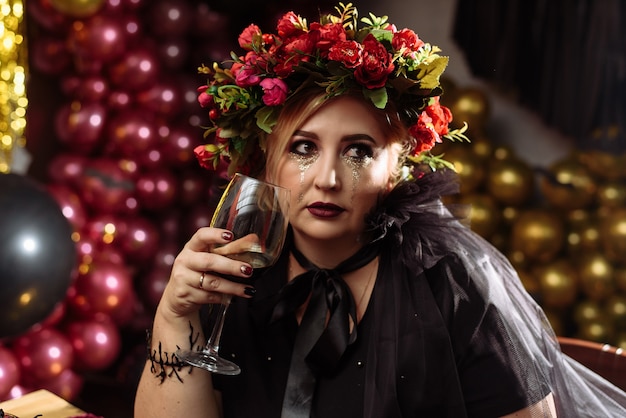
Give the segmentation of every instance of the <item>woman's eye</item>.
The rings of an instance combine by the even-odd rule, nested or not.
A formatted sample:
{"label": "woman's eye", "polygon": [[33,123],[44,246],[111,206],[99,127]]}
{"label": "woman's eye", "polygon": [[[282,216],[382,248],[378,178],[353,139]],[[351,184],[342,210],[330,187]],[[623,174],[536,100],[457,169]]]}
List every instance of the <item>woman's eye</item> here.
{"label": "woman's eye", "polygon": [[352,144],[345,150],[344,155],[346,157],[355,159],[360,160],[364,160],[373,156],[373,150],[371,146],[364,144]]}
{"label": "woman's eye", "polygon": [[292,153],[303,156],[309,156],[315,153],[316,148],[313,142],[307,141],[295,141],[290,147],[289,151]]}

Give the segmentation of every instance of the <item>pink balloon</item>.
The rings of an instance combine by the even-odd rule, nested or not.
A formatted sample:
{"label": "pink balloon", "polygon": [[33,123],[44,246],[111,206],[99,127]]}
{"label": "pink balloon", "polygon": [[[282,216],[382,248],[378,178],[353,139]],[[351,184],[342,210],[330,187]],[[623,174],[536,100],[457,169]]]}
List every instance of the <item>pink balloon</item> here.
{"label": "pink balloon", "polygon": [[138,109],[119,113],[110,119],[107,128],[111,151],[115,155],[122,158],[135,159],[138,155],[142,155],[148,150],[156,148],[160,140],[158,136],[153,115],[145,109]]}
{"label": "pink balloon", "polygon": [[99,259],[98,254],[99,252],[108,250],[108,248],[118,249],[122,240],[124,221],[117,215],[110,213],[99,213],[91,216],[87,221],[81,233],[79,243],[81,246],[78,251],[79,255],[83,261],[89,263],[83,258],[87,255],[92,261]]}
{"label": "pink balloon", "polygon": [[71,56],[66,47],[64,40],[49,36],[51,37],[39,37],[36,42],[32,42],[29,48],[29,56],[33,69],[48,75],[59,75],[67,72],[71,65]]}
{"label": "pink balloon", "polygon": [[189,40],[185,38],[180,37],[178,38],[167,38],[165,39],[157,45],[157,52],[161,64],[168,70],[180,70],[185,68],[189,55]]}
{"label": "pink balloon", "polygon": [[82,390],[84,383],[84,377],[72,369],[65,369],[57,376],[50,379],[38,382],[38,388],[45,389],[70,402],[76,400]]}
{"label": "pink balloon", "polygon": [[180,237],[181,223],[181,212],[176,208],[172,208],[159,214],[155,222],[159,227],[159,231],[162,242],[172,243],[172,245],[176,245]]}
{"label": "pink balloon", "polygon": [[55,183],[66,185],[71,187],[77,184],[78,179],[82,178],[84,169],[87,159],[82,155],[67,153],[59,153],[54,156],[48,165],[47,169],[47,173],[50,180]]}
{"label": "pink balloon", "polygon": [[136,102],[147,110],[156,114],[170,119],[177,115],[181,109],[182,100],[181,93],[176,84],[169,81],[163,80],[154,84],[147,89],[137,93]]}
{"label": "pink balloon", "polygon": [[209,226],[213,213],[214,209],[207,204],[199,204],[192,207],[187,211],[183,221],[183,227],[181,231],[183,239],[187,241],[199,228]]}
{"label": "pink balloon", "polygon": [[103,130],[107,119],[107,110],[102,104],[94,102],[91,103],[74,101],[63,104],[56,113],[54,128],[61,142],[65,147],[73,152],[84,155],[90,154],[101,143]]}
{"label": "pink balloon", "polygon": [[67,42],[69,50],[76,56],[85,59],[99,61],[106,63],[116,59],[122,56],[125,50],[126,41],[124,37],[125,33],[124,29],[120,26],[119,19],[114,16],[110,16],[98,14],[86,20],[76,20],[73,24],[69,32]]}
{"label": "pink balloon", "polygon": [[49,184],[46,188],[59,205],[63,214],[68,220],[76,231],[83,228],[86,222],[87,217],[85,209],[79,195],[69,186],[62,184]]}
{"label": "pink balloon", "polygon": [[16,384],[18,385],[13,386],[10,391],[9,393],[4,399],[0,398],[0,402],[1,401],[20,398],[25,395],[33,391],[33,389],[22,385],[20,384]]}
{"label": "pink balloon", "polygon": [[100,371],[105,369],[112,365],[120,353],[121,349],[121,335],[116,325],[110,320],[93,320],[75,320],[70,322],[65,328],[65,332],[74,350],[74,369],[78,371]]}
{"label": "pink balloon", "polygon": [[50,379],[60,375],[65,370],[71,366],[73,359],[72,347],[66,336],[54,328],[46,328],[36,331],[30,332],[17,338],[14,342],[13,347],[13,351],[21,366],[23,382],[28,383],[36,383]]}
{"label": "pink balloon", "polygon": [[151,5],[149,19],[149,25],[153,32],[157,37],[164,38],[179,37],[187,34],[190,30],[193,19],[193,11],[188,2],[183,2],[175,0],[156,0]]}
{"label": "pink balloon", "polygon": [[144,6],[147,0],[106,0],[105,3],[104,10],[108,12],[120,13],[136,11]]}
{"label": "pink balloon", "polygon": [[5,399],[8,397],[12,388],[20,382],[20,368],[18,360],[10,349],[0,346],[0,400]]}
{"label": "pink balloon", "polygon": [[26,4],[28,15],[32,20],[32,22],[39,25],[49,31],[56,33],[64,33],[71,22],[71,19],[58,11],[50,4],[50,0],[28,0]]}
{"label": "pink balloon", "polygon": [[171,207],[177,199],[178,191],[178,183],[176,177],[168,171],[162,170],[156,170],[143,173],[139,177],[136,184],[136,196],[142,208],[152,211],[159,211]]}
{"label": "pink balloon", "polygon": [[157,227],[150,221],[146,218],[139,216],[130,216],[125,219],[120,242],[122,251],[130,262],[140,266],[153,256],[159,244],[159,232]]}
{"label": "pink balloon", "polygon": [[62,79],[62,88],[66,96],[70,97],[73,100],[77,100],[83,102],[101,102],[107,99],[109,92],[108,81],[99,75],[82,76],[76,75],[68,76]]}
{"label": "pink balloon", "polygon": [[186,170],[180,175],[179,198],[178,200],[182,206],[190,206],[207,202],[211,198],[212,194],[210,185],[211,181],[211,173],[206,170],[204,170],[197,168],[199,169],[190,169]]}
{"label": "pink balloon", "polygon": [[65,301],[60,301],[56,306],[50,315],[46,318],[40,323],[32,327],[33,332],[34,331],[45,328],[55,327],[61,323],[65,316],[67,309]]}
{"label": "pink balloon", "polygon": [[[106,233],[102,230],[106,224],[104,220],[96,215],[85,228],[81,232],[80,238],[76,244],[79,263],[84,266],[89,267],[92,263],[109,262],[124,265],[126,262],[122,253],[116,246],[117,242],[113,241],[110,245],[103,241],[108,241]],[[101,240],[91,238],[89,235],[97,235]],[[109,218],[114,222],[115,218]]]}
{"label": "pink balloon", "polygon": [[125,111],[131,108],[131,105],[135,104],[134,97],[126,91],[116,90],[118,91],[112,91],[107,99],[107,103],[110,110],[119,111]]}
{"label": "pink balloon", "polygon": [[149,270],[146,274],[142,275],[138,285],[139,290],[138,292],[144,302],[147,309],[152,313],[155,311],[160,300],[170,277],[171,268],[159,267],[155,266]]}
{"label": "pink balloon", "polygon": [[87,272],[79,275],[67,298],[69,307],[81,318],[93,318],[100,314],[112,315],[117,311],[123,309],[124,305],[131,302],[133,289],[130,267],[112,262],[100,261],[91,265]]}
{"label": "pink balloon", "polygon": [[166,156],[168,164],[174,167],[185,168],[198,164],[193,149],[202,143],[202,134],[200,129],[192,127],[186,124],[179,124],[171,126],[169,134],[162,143],[161,148]]}
{"label": "pink balloon", "polygon": [[156,82],[160,71],[158,59],[155,52],[145,47],[134,47],[128,51],[119,59],[112,64],[109,68],[109,78],[114,86],[131,91],[140,91],[148,88]]}
{"label": "pink balloon", "polygon": [[135,191],[135,187],[130,174],[121,167],[118,160],[110,158],[98,158],[90,161],[85,165],[83,176],[79,179],[77,187],[78,192],[86,206],[88,208],[95,213],[125,213],[127,199],[134,195]]}

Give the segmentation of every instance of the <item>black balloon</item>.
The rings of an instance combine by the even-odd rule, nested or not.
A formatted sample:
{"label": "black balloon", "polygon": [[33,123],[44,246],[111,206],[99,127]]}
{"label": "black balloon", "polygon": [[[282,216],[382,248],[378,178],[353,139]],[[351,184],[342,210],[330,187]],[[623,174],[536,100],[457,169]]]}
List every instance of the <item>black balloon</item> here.
{"label": "black balloon", "polygon": [[76,263],[76,247],[71,237],[72,227],[61,211],[60,206],[44,186],[27,177],[14,174],[0,174],[0,339],[15,336],[47,318],[54,310],[57,304],[65,299],[66,293],[72,281],[72,276]]}

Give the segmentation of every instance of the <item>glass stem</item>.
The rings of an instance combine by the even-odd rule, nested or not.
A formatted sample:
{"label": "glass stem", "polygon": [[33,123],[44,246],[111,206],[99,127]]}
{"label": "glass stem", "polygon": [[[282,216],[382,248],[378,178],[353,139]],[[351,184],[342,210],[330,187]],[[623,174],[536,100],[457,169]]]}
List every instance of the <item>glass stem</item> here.
{"label": "glass stem", "polygon": [[216,314],[216,322],[213,328],[211,335],[208,340],[205,350],[213,354],[217,355],[219,350],[221,335],[224,323],[224,319],[229,305],[230,305],[232,299],[232,295],[223,294],[222,302],[215,307],[218,310]]}

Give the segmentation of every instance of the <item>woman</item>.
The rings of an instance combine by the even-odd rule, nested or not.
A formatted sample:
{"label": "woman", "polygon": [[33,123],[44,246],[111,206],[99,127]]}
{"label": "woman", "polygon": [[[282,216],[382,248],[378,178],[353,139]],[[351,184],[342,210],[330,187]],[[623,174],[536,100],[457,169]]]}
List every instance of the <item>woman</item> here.
{"label": "woman", "polygon": [[[213,244],[229,242],[230,231],[201,227],[178,255],[155,316],[146,366],[137,393],[135,416],[234,417],[398,417],[402,416],[481,417],[514,416],[621,416],[626,402],[623,393],[562,354],[541,310],[528,296],[505,258],[454,218],[441,202],[441,196],[455,191],[455,182],[445,162],[428,152],[441,137],[463,138],[463,131],[449,132],[450,112],[439,104],[439,77],[447,61],[409,30],[399,31],[382,18],[370,17],[361,31],[356,31],[356,10],[349,5],[311,25],[291,12],[279,21],[277,35],[267,35],[252,24],[240,37],[240,45],[249,52],[229,69],[205,69],[211,82],[201,90],[200,100],[214,120],[215,142],[197,151],[202,164],[216,168],[227,155],[231,172],[243,170],[291,190],[290,233],[280,260],[267,270],[254,272],[251,266],[207,251]],[[238,296],[231,306],[222,338],[221,355],[233,357],[243,371],[239,376],[221,376],[180,364],[172,353],[178,348],[199,348],[204,341],[200,311],[203,305],[220,302],[222,293]],[[325,329],[314,329],[315,315],[321,315]],[[243,284],[222,279],[223,274],[241,277]]]}

